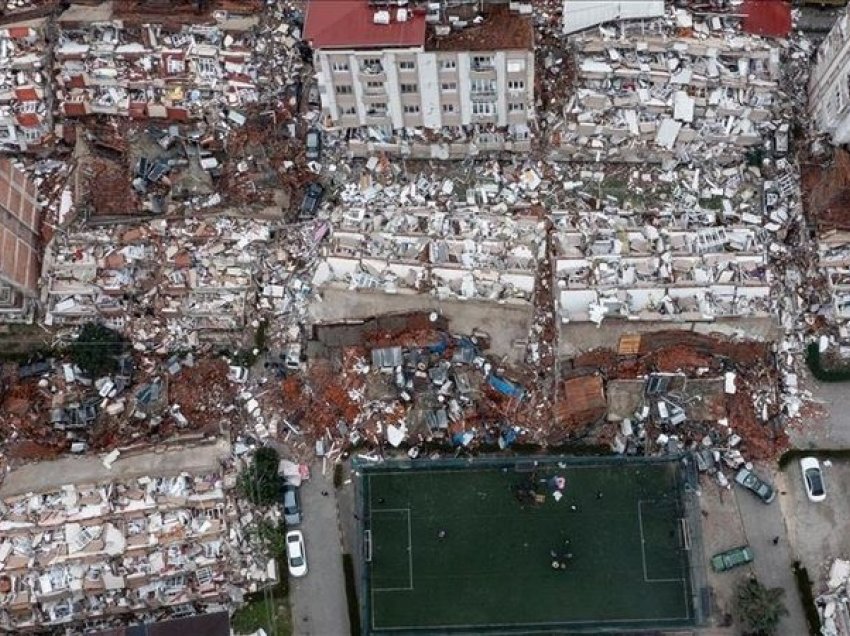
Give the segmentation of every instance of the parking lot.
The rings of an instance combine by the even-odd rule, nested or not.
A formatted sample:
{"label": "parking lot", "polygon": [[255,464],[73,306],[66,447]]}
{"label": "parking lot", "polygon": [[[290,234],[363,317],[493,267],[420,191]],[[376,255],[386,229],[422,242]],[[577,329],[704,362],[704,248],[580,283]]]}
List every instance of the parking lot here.
{"label": "parking lot", "polygon": [[[766,587],[782,587],[785,591],[784,603],[790,613],[781,620],[779,635],[795,635],[807,633],[801,601],[793,578],[792,565],[796,557],[783,515],[787,515],[786,506],[790,500],[782,474],[775,477],[767,467],[756,466],[757,474],[774,484],[778,497],[770,504],[765,504],[752,493],[735,484],[731,490],[720,489],[708,479],[703,483],[701,502],[705,563],[712,592],[715,626],[727,625],[730,635],[739,633],[735,625],[727,624],[733,618],[735,590],[739,582],[754,574]],[[723,573],[713,573],[709,564],[711,556],[719,552],[747,544],[754,552],[754,562]]]}
{"label": "parking lot", "polygon": [[836,557],[846,558],[850,553],[850,534],[841,530],[850,526],[850,512],[844,495],[850,488],[850,460],[829,460],[821,462],[827,496],[823,502],[812,503],[807,499],[798,460],[794,460],[784,469],[782,489],[788,494],[781,499],[788,529],[790,543],[796,556],[808,570],[815,587],[815,595],[821,590],[817,587],[825,580],[831,560]]}

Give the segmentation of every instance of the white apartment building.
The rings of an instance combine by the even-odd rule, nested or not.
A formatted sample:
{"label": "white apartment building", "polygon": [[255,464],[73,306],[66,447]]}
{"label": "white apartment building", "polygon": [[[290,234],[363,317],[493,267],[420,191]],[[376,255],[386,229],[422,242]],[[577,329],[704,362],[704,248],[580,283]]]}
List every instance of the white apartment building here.
{"label": "white apartment building", "polygon": [[850,143],[850,17],[846,11],[837,21],[819,48],[816,61],[811,72],[809,87],[809,110],[819,131],[830,135],[833,143],[839,145]]}
{"label": "white apartment building", "polygon": [[311,0],[307,7],[304,38],[313,46],[323,111],[333,126],[346,129],[361,129],[389,140],[401,131],[421,128],[447,133],[464,131],[463,138],[485,133],[506,139],[523,140],[529,137],[528,121],[534,117],[534,30],[523,4],[508,3],[484,4],[480,15],[476,13],[479,3],[462,3],[449,9],[432,1],[430,10],[362,0]]}

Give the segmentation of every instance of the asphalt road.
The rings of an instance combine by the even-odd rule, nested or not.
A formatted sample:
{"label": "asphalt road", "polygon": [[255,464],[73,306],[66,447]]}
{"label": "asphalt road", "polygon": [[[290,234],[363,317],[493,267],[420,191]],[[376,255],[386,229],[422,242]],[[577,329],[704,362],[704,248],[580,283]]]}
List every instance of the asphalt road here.
{"label": "asphalt road", "polygon": [[[753,570],[761,583],[769,588],[780,587],[785,590],[784,603],[790,614],[783,618],[777,636],[799,636],[808,633],[803,610],[792,569],[793,558],[783,513],[784,501],[779,500],[788,496],[781,493],[785,490],[783,481],[779,475],[779,479],[775,484],[778,490],[777,499],[770,504],[766,505],[754,495],[740,487],[733,488],[741,517],[747,542],[753,550],[754,554]],[[774,537],[779,537],[778,543],[774,545],[773,541]],[[764,470],[758,471],[768,476]]]}
{"label": "asphalt road", "polygon": [[312,477],[301,485],[301,498],[303,513],[303,520],[300,528],[304,534],[309,573],[303,578],[290,580],[291,588],[292,619],[295,636],[346,636],[350,634],[338,520],[336,496],[330,476],[324,477],[321,473],[321,464],[311,465]]}

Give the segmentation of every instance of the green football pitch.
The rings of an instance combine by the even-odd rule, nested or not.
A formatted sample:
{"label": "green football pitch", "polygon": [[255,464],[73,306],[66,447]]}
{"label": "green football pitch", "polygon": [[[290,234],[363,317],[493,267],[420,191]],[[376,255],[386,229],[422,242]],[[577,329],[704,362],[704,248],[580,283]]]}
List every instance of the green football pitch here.
{"label": "green football pitch", "polygon": [[[693,625],[687,544],[676,462],[654,463],[601,462],[589,464],[538,463],[535,469],[527,461],[517,466],[398,470],[384,464],[375,470],[364,469],[361,478],[368,631],[374,633],[456,630],[485,632],[563,629],[571,630],[666,627]],[[560,501],[552,495],[558,488],[553,478],[565,480]]]}

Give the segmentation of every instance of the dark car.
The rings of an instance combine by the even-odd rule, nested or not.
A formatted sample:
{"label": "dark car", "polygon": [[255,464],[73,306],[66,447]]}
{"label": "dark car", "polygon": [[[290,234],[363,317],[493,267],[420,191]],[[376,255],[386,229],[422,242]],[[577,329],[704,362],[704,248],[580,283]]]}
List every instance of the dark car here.
{"label": "dark car", "polygon": [[774,500],[776,494],[774,488],[769,484],[760,478],[753,472],[745,467],[742,467],[735,476],[736,483],[748,489],[761,499],[764,503],[769,504]]}
{"label": "dark car", "polygon": [[308,186],[301,204],[300,213],[300,218],[310,218],[314,216],[320,205],[325,191],[324,187],[319,182],[313,182]]}
{"label": "dark car", "polygon": [[284,514],[284,521],[287,526],[297,525],[301,523],[301,519],[300,498],[298,492],[298,488],[288,484],[282,488],[282,499]]}
{"label": "dark car", "polygon": [[715,572],[722,572],[744,565],[753,561],[753,553],[749,546],[742,546],[714,555],[711,560],[711,565]]}
{"label": "dark car", "polygon": [[321,133],[317,128],[312,128],[307,132],[306,139],[306,158],[310,161],[316,161],[320,160],[322,151],[322,138]]}

